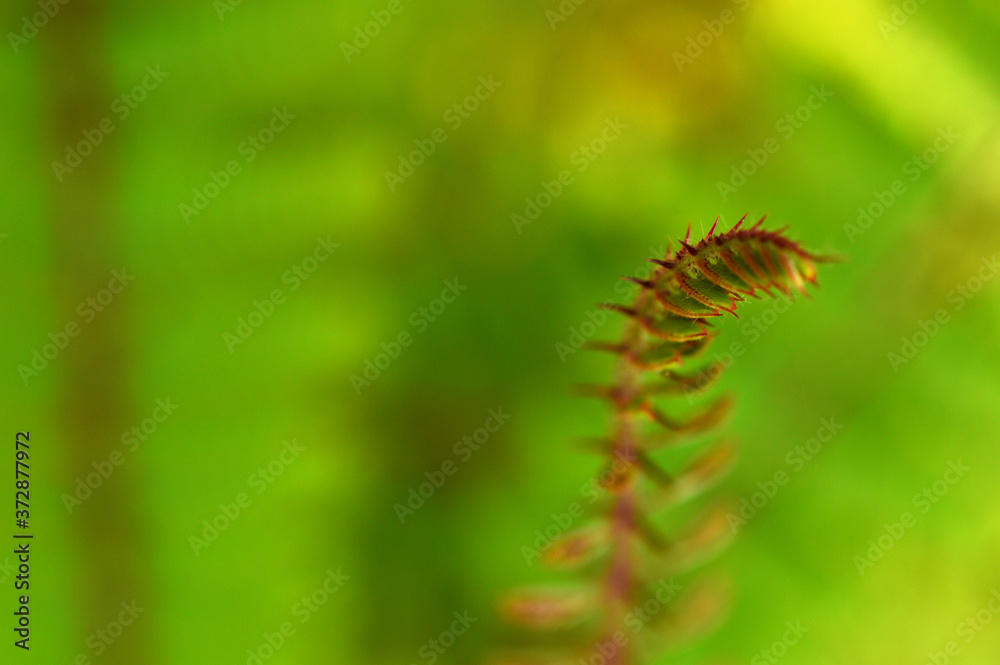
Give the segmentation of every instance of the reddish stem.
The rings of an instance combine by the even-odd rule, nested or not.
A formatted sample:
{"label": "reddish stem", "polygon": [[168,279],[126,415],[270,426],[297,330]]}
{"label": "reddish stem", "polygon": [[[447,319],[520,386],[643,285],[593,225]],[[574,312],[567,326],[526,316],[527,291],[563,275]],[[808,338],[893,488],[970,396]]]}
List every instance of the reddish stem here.
{"label": "reddish stem", "polygon": [[[614,635],[622,630],[626,613],[632,604],[635,585],[635,567],[633,549],[633,538],[637,517],[636,494],[636,477],[631,468],[626,468],[614,481],[610,491],[615,494],[614,503],[609,518],[611,553],[605,588],[608,611],[604,643],[617,645]],[[631,403],[639,386],[640,374],[629,358],[638,348],[643,338],[642,330],[634,320],[630,320],[624,332],[622,345],[624,352],[617,369],[615,438],[611,453],[611,462],[636,459],[638,449],[636,425],[631,412],[626,406]],[[627,641],[624,646],[616,647],[607,661],[608,665],[624,665],[631,661],[631,645]],[[637,298],[635,305],[637,312],[643,309],[648,292],[643,290]]]}

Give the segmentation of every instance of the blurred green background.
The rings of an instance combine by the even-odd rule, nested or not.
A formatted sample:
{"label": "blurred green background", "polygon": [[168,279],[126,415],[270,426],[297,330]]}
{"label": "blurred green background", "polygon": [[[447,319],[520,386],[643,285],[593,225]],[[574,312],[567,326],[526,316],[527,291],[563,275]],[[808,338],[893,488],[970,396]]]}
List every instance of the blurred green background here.
{"label": "blurred green background", "polygon": [[[991,0],[891,4],[883,1],[587,2],[113,2],[70,0],[66,3],[5,2],[0,13],[7,44],[0,51],[3,313],[2,414],[11,457],[16,430],[32,433],[32,650],[2,644],[3,663],[254,663],[248,649],[269,663],[431,663],[423,648],[464,611],[479,619],[437,662],[482,663],[502,634],[492,608],[501,589],[544,577],[520,552],[573,501],[600,464],[574,442],[607,426],[601,405],[570,396],[572,384],[606,378],[610,362],[594,354],[560,354],[600,301],[628,297],[618,281],[692,223],[696,239],[720,213],[727,229],[746,212],[763,215],[814,250],[842,252],[850,262],[821,267],[822,289],[778,317],[758,302],[724,323],[714,351],[740,340],[747,347],[721,381],[739,400],[730,428],[741,440],[740,465],[713,494],[740,501],[783,468],[791,479],[742,529],[732,549],[708,568],[733,586],[732,612],[720,631],[662,662],[756,662],[796,619],[810,630],[785,656],[787,663],[924,663],[954,640],[961,663],[995,663],[1000,629],[987,605],[1000,583],[1000,503],[997,499],[1000,291],[982,262],[1000,250],[1000,8]],[[917,523],[862,576],[855,561],[907,510]],[[395,506],[449,460],[456,473],[401,525]],[[832,417],[844,428],[801,470],[785,459]],[[475,452],[461,457],[453,447],[499,408],[511,418]],[[971,469],[924,513],[912,501],[959,460]],[[0,555],[3,608],[14,608],[12,554]],[[109,643],[125,602],[144,610]],[[947,317],[930,338],[919,335],[940,309]],[[610,318],[594,338],[613,338],[621,325]],[[69,501],[89,479],[97,487],[77,505]],[[566,171],[554,201],[539,195]],[[911,359],[903,358],[904,338],[923,345]],[[326,601],[304,613],[302,599],[315,593]],[[983,609],[971,640],[965,620]],[[439,302],[448,280],[460,295]],[[167,418],[157,399],[178,406]]]}

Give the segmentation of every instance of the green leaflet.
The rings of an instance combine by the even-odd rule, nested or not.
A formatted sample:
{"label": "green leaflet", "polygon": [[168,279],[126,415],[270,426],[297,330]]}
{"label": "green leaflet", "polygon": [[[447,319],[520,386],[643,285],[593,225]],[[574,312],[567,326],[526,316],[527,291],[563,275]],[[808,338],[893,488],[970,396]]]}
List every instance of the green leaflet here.
{"label": "green leaflet", "polygon": [[706,323],[703,319],[687,318],[667,312],[642,317],[641,321],[646,330],[660,338],[674,342],[685,342],[699,339],[708,336],[709,332]]}

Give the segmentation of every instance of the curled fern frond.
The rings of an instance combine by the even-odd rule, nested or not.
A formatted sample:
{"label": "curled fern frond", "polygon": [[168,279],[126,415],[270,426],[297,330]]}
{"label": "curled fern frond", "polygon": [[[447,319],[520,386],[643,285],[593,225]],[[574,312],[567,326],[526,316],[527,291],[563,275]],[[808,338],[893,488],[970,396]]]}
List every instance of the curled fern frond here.
{"label": "curled fern frond", "polygon": [[736,312],[747,298],[808,295],[808,286],[817,284],[817,264],[837,259],[813,254],[785,236],[783,230],[765,231],[763,220],[744,230],[743,219],[732,230],[716,235],[718,220],[700,242],[691,245],[690,228],[680,247],[650,261],[657,266],[647,279],[626,278],[641,288],[631,305],[602,305],[628,319],[619,342],[595,342],[589,347],[620,357],[612,384],[581,386],[580,393],[607,401],[614,415],[611,435],[593,442],[607,459],[601,482],[603,514],[593,523],[557,538],[539,558],[550,566],[576,569],[585,579],[576,586],[521,590],[504,602],[505,615],[514,623],[557,632],[566,641],[577,641],[581,646],[546,652],[543,659],[528,657],[517,662],[588,662],[598,651],[607,665],[634,664],[656,649],[701,632],[717,622],[726,604],[720,589],[684,589],[688,601],[671,602],[653,619],[632,611],[651,597],[666,606],[662,591],[655,586],[700,565],[726,546],[732,535],[723,510],[711,510],[670,534],[657,522],[660,514],[705,491],[733,465],[736,448],[731,440],[714,441],[674,471],[663,467],[652,454],[709,435],[724,422],[734,402],[726,395],[697,408],[676,412],[659,400],[684,396],[689,403],[717,381],[724,367],[714,362],[692,370],[685,366],[703,353],[716,334],[712,321]]}

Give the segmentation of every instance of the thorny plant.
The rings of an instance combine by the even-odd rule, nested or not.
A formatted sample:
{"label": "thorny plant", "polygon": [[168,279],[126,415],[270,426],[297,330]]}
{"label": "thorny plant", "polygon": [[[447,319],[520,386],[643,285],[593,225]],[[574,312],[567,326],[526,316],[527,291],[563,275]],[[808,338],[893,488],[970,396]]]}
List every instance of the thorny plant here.
{"label": "thorny plant", "polygon": [[690,244],[690,227],[678,251],[668,250],[664,259],[648,259],[657,266],[648,279],[627,278],[641,287],[632,305],[602,305],[628,317],[620,342],[589,345],[619,357],[612,384],[582,387],[585,393],[608,401],[614,414],[610,436],[595,442],[608,461],[600,482],[603,494],[601,519],[563,535],[545,549],[540,560],[557,567],[579,569],[584,580],[579,584],[517,590],[507,595],[502,607],[508,620],[528,629],[547,631],[553,638],[542,647],[535,644],[503,662],[602,665],[633,665],[658,653],[677,641],[703,632],[717,622],[727,594],[712,584],[684,590],[685,602],[673,601],[679,587],[673,580],[723,548],[730,536],[723,509],[710,510],[692,519],[693,526],[672,529],[678,533],[668,536],[658,516],[704,490],[728,470],[736,452],[731,440],[716,441],[680,465],[680,472],[670,473],[651,454],[699,439],[716,429],[729,413],[733,401],[726,395],[685,416],[670,415],[656,403],[661,398],[699,394],[722,373],[718,362],[692,372],[681,372],[688,362],[701,356],[716,334],[708,319],[732,313],[748,297],[775,296],[775,291],[808,295],[806,283],[816,284],[816,264],[835,259],[810,253],[784,235],[785,229],[766,231],[762,219],[748,230],[741,227],[746,216],[728,232],[716,235],[718,219],[698,245]]}

